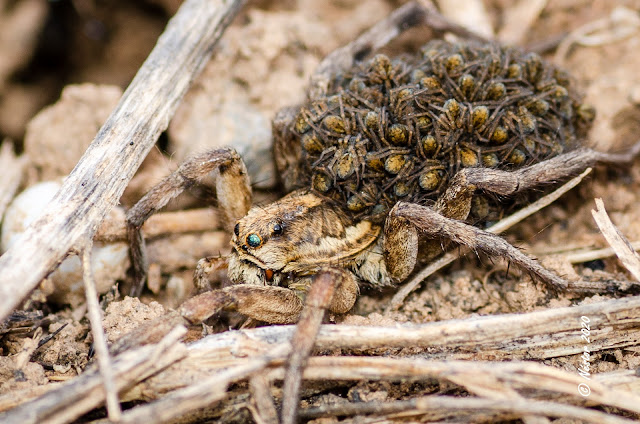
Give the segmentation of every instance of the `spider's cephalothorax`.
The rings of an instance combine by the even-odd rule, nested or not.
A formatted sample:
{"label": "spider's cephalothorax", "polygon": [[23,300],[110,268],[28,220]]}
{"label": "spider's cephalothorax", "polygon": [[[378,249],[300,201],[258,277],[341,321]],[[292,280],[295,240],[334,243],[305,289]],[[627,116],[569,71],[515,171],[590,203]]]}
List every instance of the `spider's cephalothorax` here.
{"label": "spider's cephalothorax", "polygon": [[[426,204],[437,199],[460,168],[479,167],[509,170],[531,165],[575,148],[584,137],[594,115],[593,109],[581,103],[568,75],[535,54],[494,44],[460,43],[433,41],[423,47],[416,57],[393,60],[381,54],[333,79],[325,96],[310,101],[299,108],[287,131],[275,132],[292,138],[287,144],[299,143],[296,163],[279,162],[285,185],[290,188],[311,187],[314,192],[332,199],[357,216],[380,221],[397,201]],[[476,219],[486,218],[487,206],[472,209]],[[486,199],[481,198],[474,205],[484,206]]]}

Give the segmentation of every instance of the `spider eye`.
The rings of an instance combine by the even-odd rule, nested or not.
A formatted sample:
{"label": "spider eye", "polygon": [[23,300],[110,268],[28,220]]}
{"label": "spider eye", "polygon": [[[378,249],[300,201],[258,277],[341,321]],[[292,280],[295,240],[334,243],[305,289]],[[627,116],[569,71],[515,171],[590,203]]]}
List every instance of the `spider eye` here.
{"label": "spider eye", "polygon": [[239,236],[239,223],[236,223],[234,227],[234,234],[237,236]]}
{"label": "spider eye", "polygon": [[275,224],[273,227],[273,233],[276,235],[278,235],[282,234],[283,230],[283,228],[281,224]]}
{"label": "spider eye", "polygon": [[262,240],[258,234],[253,233],[248,235],[246,240],[248,245],[255,248],[256,247],[260,246],[262,242]]}

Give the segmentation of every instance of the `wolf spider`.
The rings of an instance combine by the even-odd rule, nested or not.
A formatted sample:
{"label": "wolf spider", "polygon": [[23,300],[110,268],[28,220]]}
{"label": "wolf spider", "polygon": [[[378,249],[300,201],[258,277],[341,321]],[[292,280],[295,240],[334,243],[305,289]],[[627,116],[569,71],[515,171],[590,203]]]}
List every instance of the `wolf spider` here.
{"label": "wolf spider", "polygon": [[[583,147],[511,171],[479,166],[462,168],[447,183],[433,205],[398,201],[386,212],[383,222],[358,218],[347,210],[347,205],[337,205],[309,187],[293,191],[272,204],[251,208],[251,188],[245,165],[234,149],[218,149],[192,157],[145,195],[127,214],[128,233],[137,289],[144,283],[147,265],[141,228],[146,219],[187,188],[197,183],[206,175],[214,174],[219,207],[232,234],[230,255],[225,258],[205,258],[199,262],[194,278],[197,288],[208,288],[207,272],[225,266],[233,285],[199,294],[183,304],[179,310],[190,322],[197,323],[222,310],[231,309],[256,320],[279,324],[299,322],[293,345],[285,386],[283,417],[290,422],[295,413],[301,370],[313,344],[313,340],[326,310],[339,314],[346,313],[354,306],[362,282],[377,287],[395,285],[410,276],[417,261],[419,233],[430,239],[446,239],[492,256],[501,256],[539,278],[555,290],[567,289],[566,281],[499,237],[467,223],[474,193],[486,192],[505,197],[573,176],[597,162],[619,163],[628,162],[640,151],[640,143],[626,154],[606,154]],[[425,23],[434,28],[472,37],[466,30],[446,21],[435,12],[415,3],[408,3],[353,42],[329,55],[320,65],[312,77],[308,95],[312,100],[325,96],[332,76],[345,71],[409,27]],[[274,120],[275,162],[284,179],[285,187],[298,178],[296,167],[300,147],[287,145],[290,139],[283,135],[296,119],[295,109],[284,109]],[[434,248],[441,251],[438,241]]]}

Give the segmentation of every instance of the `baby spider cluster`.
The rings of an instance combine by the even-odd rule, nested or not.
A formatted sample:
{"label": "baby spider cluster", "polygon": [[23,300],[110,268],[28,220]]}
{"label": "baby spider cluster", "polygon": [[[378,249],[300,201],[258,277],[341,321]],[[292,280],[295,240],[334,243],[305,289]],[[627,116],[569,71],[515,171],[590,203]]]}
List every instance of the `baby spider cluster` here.
{"label": "baby spider cluster", "polygon": [[[453,43],[438,40],[426,44],[416,56],[393,60],[381,54],[355,68],[335,77],[327,95],[306,104],[300,108],[290,132],[301,145],[299,168],[291,188],[312,187],[315,192],[333,200],[358,216],[381,221],[396,202],[403,201],[424,204],[437,199],[460,168],[479,167],[509,170],[539,162],[575,148],[584,136],[594,116],[593,108],[582,103],[567,74],[540,58],[537,54],[495,44]],[[489,212],[484,201],[475,201],[472,212],[476,218],[484,219]]]}

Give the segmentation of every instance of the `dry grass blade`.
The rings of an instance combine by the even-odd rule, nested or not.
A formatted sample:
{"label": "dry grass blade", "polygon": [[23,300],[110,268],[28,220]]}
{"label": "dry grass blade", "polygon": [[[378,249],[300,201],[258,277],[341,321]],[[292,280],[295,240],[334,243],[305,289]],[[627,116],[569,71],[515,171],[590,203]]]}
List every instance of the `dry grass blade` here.
{"label": "dry grass blade", "polygon": [[[560,403],[527,399],[505,399],[499,400],[455,397],[451,396],[429,396],[400,401],[386,402],[364,402],[339,405],[330,405],[302,410],[300,415],[307,419],[324,417],[366,415],[374,415],[376,420],[384,419],[389,420],[402,418],[407,419],[420,417],[435,421],[456,417],[468,420],[472,422],[501,420],[521,418],[526,415],[546,417],[577,419],[593,423],[629,424],[635,421],[615,416],[595,410]],[[365,423],[370,421],[360,418],[359,423]],[[493,416],[496,412],[500,416]]]}
{"label": "dry grass blade", "polygon": [[138,72],[117,106],[85,153],[41,216],[30,225],[16,244],[0,257],[0,320],[4,319],[37,285],[59,262],[74,245],[81,245],[93,236],[98,226],[120,198],[127,184],[163,130],[164,131],[180,100],[209,57],[217,40],[244,3],[244,0],[186,0],[171,20],[156,46]]}
{"label": "dry grass blade", "polygon": [[[548,254],[555,254],[562,253],[564,258],[570,263],[574,264],[587,262],[610,257],[616,254],[612,247],[596,249],[572,249],[549,252],[542,252],[544,251],[537,252],[542,256]],[[640,241],[630,242],[631,247],[634,251],[640,249]]]}
{"label": "dry grass blade", "polygon": [[595,199],[596,205],[596,210],[592,210],[592,214],[601,232],[616,254],[623,264],[636,280],[640,282],[640,256],[634,250],[631,244],[622,234],[612,222],[609,217],[605,209],[602,199]]}
{"label": "dry grass blade", "polygon": [[105,334],[102,325],[102,319],[98,296],[91,268],[91,252],[93,244],[90,240],[83,250],[82,255],[83,280],[88,310],[88,314],[98,362],[99,370],[102,377],[105,391],[107,409],[110,420],[116,422],[120,420],[122,413],[118,399],[118,394],[116,389],[111,360],[109,353]]}
{"label": "dry grass blade", "polygon": [[[490,397],[497,393],[514,390],[530,395],[535,392],[546,393],[546,398],[563,399],[567,396],[575,401],[583,399],[578,390],[578,385],[585,381],[580,375],[545,365],[529,362],[433,361],[416,358],[352,357],[315,357],[310,359],[309,364],[303,375],[305,379],[314,380],[391,380],[398,381],[434,379],[452,382],[479,396]],[[640,415],[640,397],[626,391],[612,388],[592,380],[588,383],[591,390],[589,401],[596,404],[617,407]],[[272,378],[282,378],[282,368],[273,371]]]}
{"label": "dry grass blade", "polygon": [[[592,169],[588,168],[583,173],[569,181],[551,193],[530,204],[517,212],[503,219],[485,230],[494,234],[498,234],[504,231],[536,212],[542,209],[555,201],[564,194],[579,184],[585,176],[589,174]],[[469,252],[469,249],[464,247],[457,251],[451,251],[430,264],[418,273],[407,283],[400,288],[393,297],[386,308],[386,312],[394,310],[401,306],[407,296],[418,287],[420,283],[429,276],[446,266],[461,256]]]}

